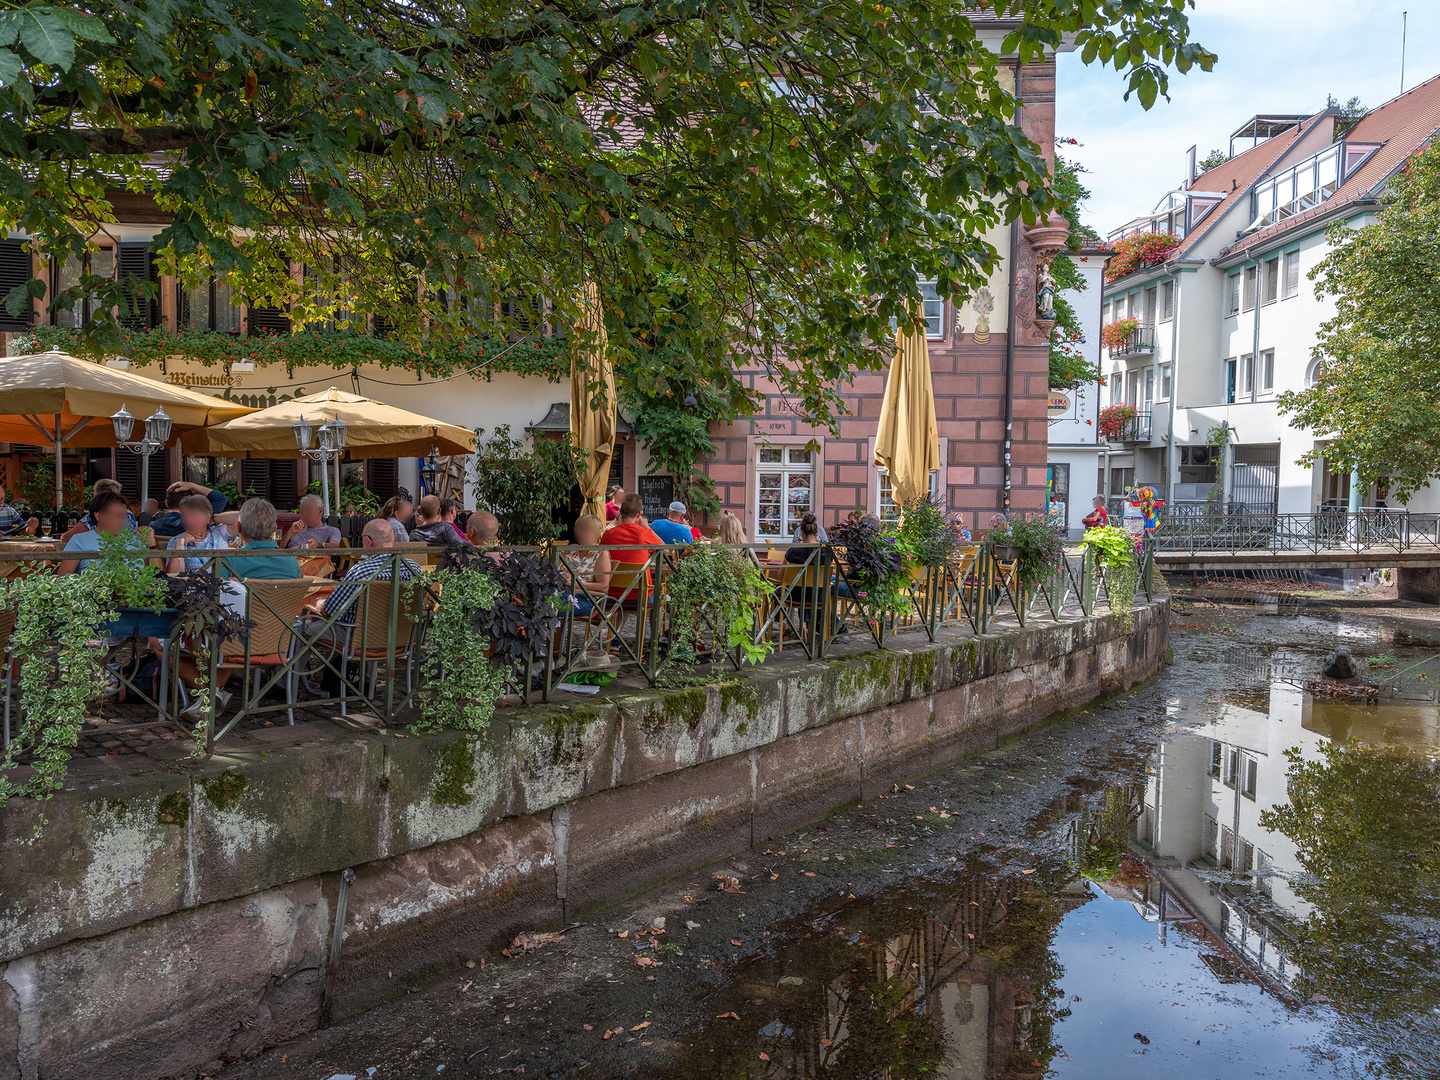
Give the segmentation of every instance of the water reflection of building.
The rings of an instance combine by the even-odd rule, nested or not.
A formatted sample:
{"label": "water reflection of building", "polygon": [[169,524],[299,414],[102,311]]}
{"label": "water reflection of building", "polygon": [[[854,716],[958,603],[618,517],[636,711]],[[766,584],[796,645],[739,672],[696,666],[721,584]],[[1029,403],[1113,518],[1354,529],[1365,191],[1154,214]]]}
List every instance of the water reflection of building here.
{"label": "water reflection of building", "polygon": [[738,1039],[745,1039],[745,1057],[754,1049],[768,1054],[766,1076],[873,1076],[896,1080],[922,1074],[952,1080],[1040,1080],[1051,1059],[1049,1033],[1058,1007],[1058,974],[1049,947],[1060,916],[1094,898],[1082,880],[1055,889],[1028,878],[994,878],[976,874],[931,899],[902,894],[851,903],[796,927],[769,962],[741,963],[736,979],[714,1003],[719,1016],[731,1011],[744,1015],[748,1033],[718,1024],[688,1048],[689,1055],[670,1075],[729,1076],[724,1062],[737,1056]]}
{"label": "water reflection of building", "polygon": [[1134,839],[1151,857],[1160,874],[1153,902],[1160,925],[1183,919],[1211,934],[1233,962],[1282,993],[1298,973],[1286,955],[1289,919],[1309,916],[1311,907],[1295,895],[1291,880],[1301,873],[1297,850],[1288,836],[1261,826],[1263,812],[1288,803],[1288,749],[1315,758],[1321,744],[1333,741],[1397,742],[1432,746],[1440,744],[1440,713],[1430,692],[1373,706],[1314,698],[1293,683],[1267,678],[1259,685],[1235,686],[1222,700],[1215,715],[1199,731],[1164,740],[1152,756],[1142,811],[1135,823]]}

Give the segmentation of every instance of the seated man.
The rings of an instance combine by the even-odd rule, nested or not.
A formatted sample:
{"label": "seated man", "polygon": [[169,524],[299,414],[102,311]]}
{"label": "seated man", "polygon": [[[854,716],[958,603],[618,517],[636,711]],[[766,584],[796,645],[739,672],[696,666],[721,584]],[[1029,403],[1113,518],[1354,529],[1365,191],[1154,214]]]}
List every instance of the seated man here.
{"label": "seated man", "polygon": [[[337,633],[354,625],[358,604],[354,601],[361,585],[368,581],[392,581],[397,562],[388,550],[394,546],[394,532],[387,520],[376,518],[367,523],[362,532],[362,546],[375,552],[355,562],[321,605],[321,613],[327,617],[339,612],[334,629]],[[398,560],[401,581],[412,580],[421,574],[419,566],[408,558]]]}
{"label": "seated man", "polygon": [[[665,542],[642,522],[643,502],[640,494],[632,492],[624,496],[617,522],[606,530],[601,539],[602,546],[630,543],[661,545]],[[640,550],[611,551],[612,563],[644,563],[650,558],[650,550]],[[613,577],[609,591],[612,596],[619,597],[626,591],[627,586],[623,582],[615,585]]]}
{"label": "seated man", "polygon": [[675,501],[669,504],[666,519],[655,523],[651,528],[654,534],[667,544],[678,545],[688,545],[694,542],[695,536],[690,526],[685,523],[687,508],[683,502]]}
{"label": "seated man", "polygon": [[198,496],[206,498],[212,515],[219,514],[225,511],[228,501],[224,493],[192,482],[178,481],[167,487],[165,498],[166,509],[152,518],[151,527],[157,537],[167,539],[180,535],[186,529],[179,509],[184,498]]}
{"label": "seated man", "polygon": [[7,537],[21,535],[34,536],[39,525],[39,517],[32,517],[27,520],[12,506],[8,505],[5,500],[5,490],[0,486],[0,537]]}
{"label": "seated man", "polygon": [[465,533],[456,523],[459,507],[455,500],[447,497],[440,500],[440,519],[451,527],[455,534],[456,540],[461,541],[465,540]]}
{"label": "seated man", "polygon": [[[276,554],[235,560],[220,567],[220,576],[226,578],[296,579],[301,576],[300,563],[294,556],[278,554],[278,544],[272,539],[276,523],[276,509],[269,501],[258,498],[249,498],[235,514],[235,522],[241,542],[239,550],[274,550]],[[228,512],[223,518],[231,517]]]}
{"label": "seated man", "polygon": [[[175,511],[183,524],[181,532],[170,537],[167,549],[183,552],[224,550],[229,548],[229,533],[226,526],[214,521],[214,501],[199,494],[184,494],[179,500]],[[187,555],[174,556],[167,561],[166,572],[171,574],[204,569],[210,561],[203,555]]]}
{"label": "seated man", "polygon": [[[477,510],[471,514],[467,523],[465,540],[476,548],[484,549],[496,546],[498,542],[499,521],[492,513]],[[497,553],[489,553],[494,557]]]}
{"label": "seated man", "polygon": [[288,549],[335,549],[341,546],[341,535],[339,529],[324,522],[324,504],[319,496],[308,494],[301,499],[298,510],[299,520],[291,524],[284,537],[284,546]]}
{"label": "seated man", "polygon": [[73,534],[65,543],[63,552],[76,552],[78,557],[59,562],[56,570],[57,576],[86,571],[97,561],[93,558],[80,558],[77,553],[98,556],[103,542],[113,539],[124,546],[127,552],[134,552],[136,557],[126,560],[138,569],[144,562],[140,556],[150,545],[144,530],[136,531],[125,500],[118,491],[103,490],[91,500],[88,515],[95,528]]}
{"label": "seated man", "polygon": [[433,495],[426,495],[421,499],[417,509],[418,524],[409,530],[410,542],[422,542],[434,546],[447,546],[459,543],[463,539],[452,524],[442,519],[441,499]]}

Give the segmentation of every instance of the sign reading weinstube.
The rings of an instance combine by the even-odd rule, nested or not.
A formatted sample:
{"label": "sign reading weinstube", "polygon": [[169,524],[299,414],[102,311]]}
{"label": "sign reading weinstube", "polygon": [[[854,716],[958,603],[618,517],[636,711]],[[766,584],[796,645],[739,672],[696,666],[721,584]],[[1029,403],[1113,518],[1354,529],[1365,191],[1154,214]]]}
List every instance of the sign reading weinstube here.
{"label": "sign reading weinstube", "polygon": [[1048,400],[1048,417],[1053,418],[1063,417],[1070,412],[1072,402],[1069,396],[1062,391],[1050,390]]}

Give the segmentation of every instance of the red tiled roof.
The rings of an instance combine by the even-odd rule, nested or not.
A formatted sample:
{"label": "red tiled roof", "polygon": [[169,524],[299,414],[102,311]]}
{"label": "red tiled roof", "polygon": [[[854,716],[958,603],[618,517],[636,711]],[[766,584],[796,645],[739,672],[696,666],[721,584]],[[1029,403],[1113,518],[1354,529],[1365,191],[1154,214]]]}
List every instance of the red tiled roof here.
{"label": "red tiled roof", "polygon": [[1297,125],[1258,144],[1197,177],[1186,190],[1226,192],[1226,198],[1206,215],[1198,228],[1185,238],[1172,257],[1181,257],[1189,253],[1189,249],[1208,232],[1210,227],[1227,213],[1239,199],[1249,197],[1251,187],[1315,124],[1325,117],[1329,110],[1323,110]]}
{"label": "red tiled roof", "polygon": [[1385,181],[1402,166],[1411,154],[1440,130],[1440,76],[1435,76],[1372,111],[1345,135],[1346,140],[1355,143],[1384,143],[1367,162],[1328,199],[1305,211],[1250,234],[1226,250],[1265,243],[1345,204],[1375,197]]}

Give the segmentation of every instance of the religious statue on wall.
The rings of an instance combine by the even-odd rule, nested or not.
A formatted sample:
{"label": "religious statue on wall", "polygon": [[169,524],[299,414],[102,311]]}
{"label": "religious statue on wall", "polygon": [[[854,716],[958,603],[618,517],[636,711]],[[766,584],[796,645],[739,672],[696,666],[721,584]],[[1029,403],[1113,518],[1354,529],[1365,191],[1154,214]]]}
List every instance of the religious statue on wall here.
{"label": "religious statue on wall", "polygon": [[1043,320],[1055,320],[1055,304],[1056,282],[1051,272],[1050,262],[1041,263],[1038,279],[1036,298],[1037,318]]}

